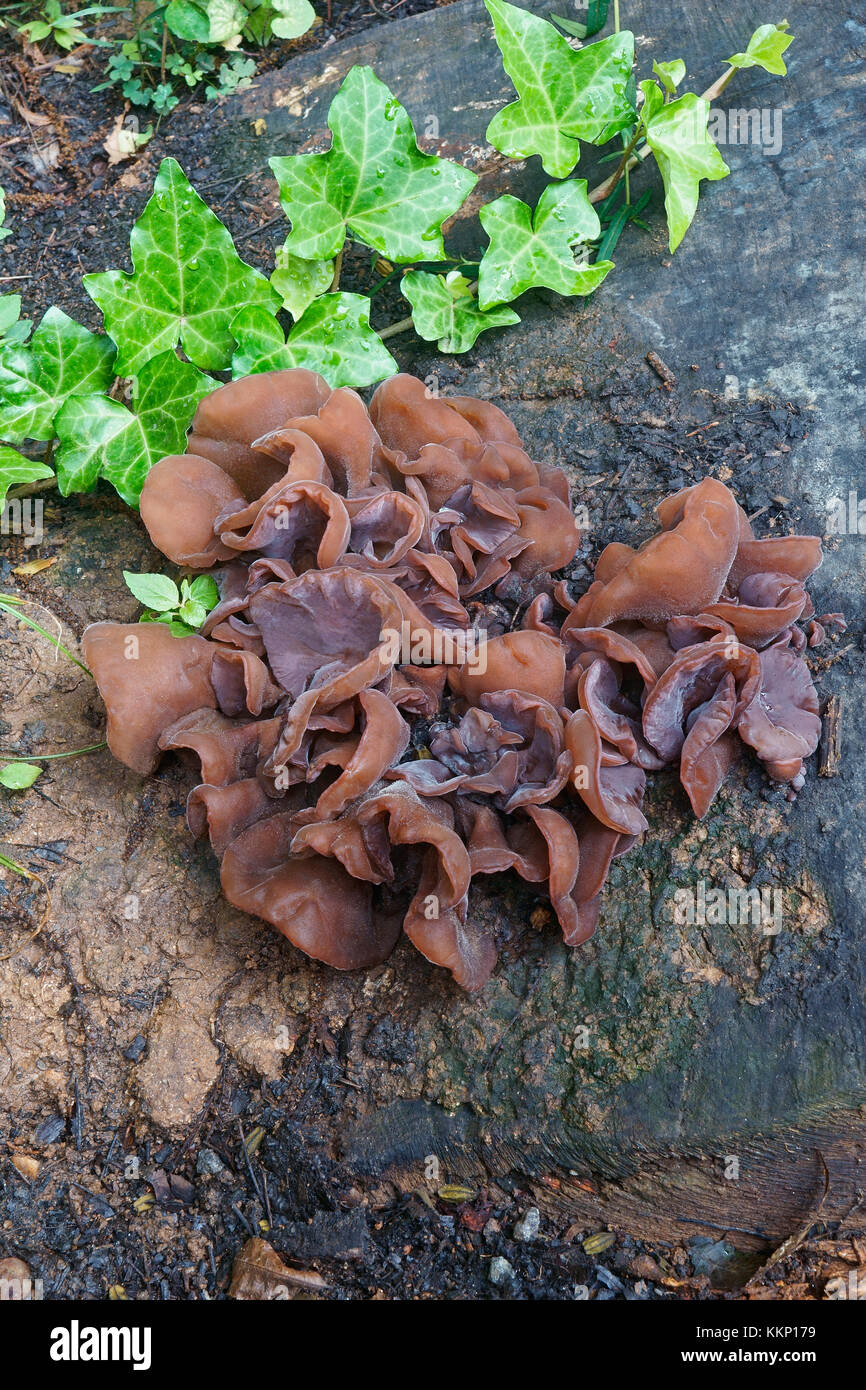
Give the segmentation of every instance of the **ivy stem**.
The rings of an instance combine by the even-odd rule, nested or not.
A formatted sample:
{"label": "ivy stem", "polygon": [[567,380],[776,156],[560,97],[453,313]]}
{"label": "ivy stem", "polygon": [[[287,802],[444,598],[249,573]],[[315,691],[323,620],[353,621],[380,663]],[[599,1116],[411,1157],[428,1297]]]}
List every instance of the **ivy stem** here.
{"label": "ivy stem", "polygon": [[54,490],[57,485],[57,479],[53,477],[26,484],[22,484],[7,491],[7,499],[22,499],[43,492]]}
{"label": "ivy stem", "polygon": [[334,272],[330,288],[330,292],[336,292],[339,288],[344,250],[342,245],[336,256],[334,266]]}
{"label": "ivy stem", "polygon": [[722,93],[736,72],[736,68],[730,66],[702,95],[707,100],[711,102]]}
{"label": "ivy stem", "polygon": [[643,133],[641,128],[638,124],[631,139],[625,148],[622,156],[613,174],[589,193],[589,201],[594,204],[601,202],[614,190],[623,175],[631,168],[637,166],[643,156],[634,154],[635,148]]}
{"label": "ivy stem", "polygon": [[[634,151],[634,147],[643,132],[638,129],[614,174],[589,192],[588,199],[592,204],[602,202],[614,189],[622,176],[639,166],[650,153],[650,147],[646,144],[642,149]],[[717,80],[701,94],[702,98],[711,102],[724,90],[737,70],[730,66]]]}
{"label": "ivy stem", "polygon": [[[625,182],[625,203],[627,207],[631,201],[630,194],[630,181],[627,154],[623,170]],[[614,33],[620,34],[620,11],[619,0],[614,0]]]}
{"label": "ivy stem", "polygon": [[168,26],[163,22],[162,41],[160,63],[160,80],[162,84],[165,84],[168,31]]}
{"label": "ivy stem", "polygon": [[383,340],[409,330],[413,327],[413,321],[411,315],[378,331],[378,336]]}

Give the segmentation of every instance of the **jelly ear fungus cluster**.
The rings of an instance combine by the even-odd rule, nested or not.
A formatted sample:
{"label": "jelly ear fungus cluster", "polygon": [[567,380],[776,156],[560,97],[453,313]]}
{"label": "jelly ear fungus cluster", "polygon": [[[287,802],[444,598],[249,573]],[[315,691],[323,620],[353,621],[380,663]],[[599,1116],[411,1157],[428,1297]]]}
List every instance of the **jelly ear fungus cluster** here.
{"label": "jelly ear fungus cluster", "polygon": [[[495,967],[496,941],[473,921],[468,902],[472,877],[512,870],[547,894],[569,945],[580,945],[594,932],[608,868],[648,827],[641,809],[647,773],[675,766],[697,816],[703,815],[746,744],[775,778],[802,785],[801,765],[819,741],[818,702],[802,649],[824,635],[813,615],[803,582],[822,560],[815,537],[757,539],[729,489],[709,478],[661,502],[658,534],[638,549],[614,542],[601,553],[590,588],[577,599],[561,577],[580,544],[563,472],[530,460],[510,420],[494,404],[458,396],[435,398],[412,376],[394,376],[378,388],[370,403],[306,370],[257,374],[219,388],[200,402],[185,455],[166,457],[150,471],[141,498],[141,514],[154,544],[177,566],[213,573],[221,598],[198,635],[176,638],[166,625],[98,623],[84,633],[84,652],[108,709],[108,745],[128,767],[149,774],[166,750],[184,750],[201,768],[187,805],[190,829],[210,836],[228,901],[272,924],[308,955],[344,970],[383,962],[402,933],[467,989],[479,989]],[[466,636],[481,627],[485,645],[468,649]]]}

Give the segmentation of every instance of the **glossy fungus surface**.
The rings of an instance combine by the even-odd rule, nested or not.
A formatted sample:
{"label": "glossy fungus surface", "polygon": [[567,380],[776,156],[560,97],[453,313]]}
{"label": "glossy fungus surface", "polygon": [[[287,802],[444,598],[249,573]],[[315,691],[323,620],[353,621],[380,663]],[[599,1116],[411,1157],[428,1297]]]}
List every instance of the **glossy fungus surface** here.
{"label": "glossy fungus surface", "polygon": [[496,940],[472,918],[472,878],[513,871],[548,897],[567,943],[577,947],[595,931],[609,865],[648,830],[642,804],[648,775],[676,768],[695,814],[702,817],[747,747],[776,779],[795,780],[819,738],[818,705],[798,621],[813,614],[804,583],[822,558],[816,537],[757,539],[730,489],[710,477],[660,503],[657,533],[636,549],[615,541],[600,554],[587,592],[572,594],[567,570],[580,545],[565,474],[529,458],[512,423],[494,404],[462,397],[434,397],[412,376],[394,376],[377,389],[370,404],[304,370],[255,375],[217,389],[198,406],[186,454],[165,458],[149,472],[140,509],[153,542],[173,563],[214,575],[221,598],[197,636],[174,637],[166,625],[98,623],[85,631],[84,652],[108,710],[108,740],[114,756],[144,774],[170,751],[192,760],[199,774],[187,805],[191,831],[210,837],[229,902],[273,925],[306,954],[342,970],[372,966],[388,957],[401,935],[469,990],[482,986],[496,964]]}

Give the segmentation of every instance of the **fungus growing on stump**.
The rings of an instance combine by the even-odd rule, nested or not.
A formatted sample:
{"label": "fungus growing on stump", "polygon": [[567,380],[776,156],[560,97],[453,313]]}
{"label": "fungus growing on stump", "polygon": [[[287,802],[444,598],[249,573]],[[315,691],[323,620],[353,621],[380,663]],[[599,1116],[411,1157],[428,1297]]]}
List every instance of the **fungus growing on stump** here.
{"label": "fungus growing on stump", "polygon": [[648,830],[642,806],[647,775],[675,766],[696,815],[702,816],[748,744],[775,779],[794,781],[819,739],[820,721],[799,621],[814,613],[803,583],[822,558],[815,537],[756,538],[730,490],[710,477],[661,502],[659,532],[637,549],[615,541],[601,553],[588,591],[574,598],[563,575],[581,544],[563,472],[529,459],[510,420],[493,404],[463,397],[435,398],[412,376],[394,376],[377,389],[368,410],[359,396],[305,370],[254,375],[219,388],[198,405],[186,455],[169,456],[149,471],[140,510],[152,540],[172,562],[214,576],[221,598],[197,636],[175,637],[166,625],[98,623],[86,629],[82,646],[108,710],[108,742],[114,755],[140,773],[152,772],[165,751],[191,758],[200,772],[186,807],[192,833],[210,836],[228,901],[272,924],[303,952],[338,969],[366,968],[387,959],[402,934],[467,990],[481,988],[496,964],[496,941],[472,919],[471,879],[513,870],[549,898],[567,944],[577,947],[595,931],[610,864]]}

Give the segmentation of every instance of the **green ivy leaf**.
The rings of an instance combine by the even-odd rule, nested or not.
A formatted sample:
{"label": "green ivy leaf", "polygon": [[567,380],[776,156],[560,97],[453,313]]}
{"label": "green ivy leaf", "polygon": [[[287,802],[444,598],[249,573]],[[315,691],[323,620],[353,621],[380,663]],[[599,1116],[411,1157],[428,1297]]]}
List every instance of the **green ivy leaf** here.
{"label": "green ivy leaf", "polygon": [[285,338],[277,320],[261,308],[251,307],[241,311],[231,327],[238,344],[232,365],[234,377],[276,369],[303,367],[319,372],[333,389],[343,386],[366,386],[394,374],[399,368],[379,337],[369,326],[370,300],[364,296],[341,292],[321,296],[310,305]]}
{"label": "green ivy leaf", "polygon": [[[0,349],[5,348],[14,343],[19,345],[26,342],[32,326],[30,321],[20,319],[21,301],[21,296],[16,294],[0,295]],[[2,395],[0,395],[0,408],[2,408]]]}
{"label": "green ivy leaf", "polygon": [[276,267],[270,279],[271,286],[282,299],[282,307],[288,310],[294,320],[298,320],[314,299],[329,289],[333,279],[334,260],[307,260],[293,255],[283,246],[276,251]]}
{"label": "green ivy leaf", "polygon": [[[665,190],[665,207],[669,231],[669,245],[671,252],[675,251],[694,217],[698,204],[700,179],[718,180],[726,176],[730,171],[707,131],[710,108],[708,101],[692,93],[688,93],[650,112],[646,102],[642,112],[647,140],[660,170]],[[643,82],[641,88],[653,87],[659,92],[655,83]]]}
{"label": "green ivy leaf", "polygon": [[312,26],[316,19],[316,13],[308,0],[271,0],[271,8],[280,17],[271,19],[271,31],[275,36],[288,40],[295,39],[306,33]]}
{"label": "green ivy leaf", "polygon": [[741,69],[757,65],[773,75],[786,75],[787,69],[782,55],[793,41],[793,36],[786,32],[787,23],[779,25],[766,24],[759,27],[751,36],[745,52],[735,54],[727,60],[732,67]]}
{"label": "green ivy leaf", "polygon": [[16,450],[0,444],[0,509],[5,503],[8,488],[54,477],[52,469],[39,461],[30,460]]}
{"label": "green ivy leaf", "polygon": [[461,353],[469,351],[482,331],[519,322],[519,316],[509,308],[502,306],[485,311],[480,309],[465,277],[454,271],[445,276],[411,270],[402,279],[401,292],[412,306],[412,319],[418,335],[428,341],[436,341],[440,352]]}
{"label": "green ivy leaf", "polygon": [[192,187],[176,160],[167,157],[160,165],[153,194],[134,227],[130,239],[133,274],[116,271],[84,275],[84,287],[103,312],[108,333],[118,345],[117,372],[135,376],[149,359],[180,344],[194,365],[211,370],[229,367],[233,345],[229,324],[243,305],[258,304],[275,312],[280,302],[264,276],[240,260],[228,231]]}
{"label": "green ivy leaf", "polygon": [[640,110],[640,118],[642,123],[645,127],[665,105],[664,93],[658,84],[652,80],[645,80],[640,83],[640,90],[645,98]]}
{"label": "green ivy leaf", "polygon": [[10,790],[27,790],[44,771],[41,767],[24,762],[15,762],[6,765],[0,769],[0,785]]}
{"label": "green ivy leaf", "polygon": [[59,413],[55,424],[60,442],[56,458],[58,484],[62,495],[91,490],[101,476],[111,482],[124,501],[136,508],[146,474],[161,457],[184,451],[187,430],[199,400],[215,388],[215,382],[178,358],[174,351],[166,351],[145,363],[138,374],[133,411],[106,396],[71,397]]}
{"label": "green ivy leaf", "polygon": [[678,59],[665,62],[653,61],[653,72],[660,80],[662,85],[669,94],[674,95],[679,84],[686,75],[686,66],[683,60]]}
{"label": "green ivy leaf", "polygon": [[21,295],[10,294],[8,295],[0,295],[0,338],[4,338],[20,319],[21,301]]}
{"label": "green ivy leaf", "polygon": [[181,596],[177,585],[170,577],[156,573],[145,573],[137,574],[122,570],[125,583],[134,596],[142,605],[160,613],[173,611],[180,606]]}
{"label": "green ivy leaf", "polygon": [[520,98],[495,115],[487,130],[487,139],[502,153],[514,159],[540,155],[543,167],[552,177],[563,178],[578,164],[581,140],[599,145],[635,122],[636,115],[627,90],[634,57],[634,36],[627,30],[575,51],[548,21],[501,0],[484,0],[493,22],[505,69]]}
{"label": "green ivy leaf", "polygon": [[444,258],[441,224],[458,208],[476,182],[478,176],[459,165],[420,152],[409,115],[369,67],[352,67],[331,104],[327,120],[334,139],[327,153],[272,158],[269,162],[279,184],[282,205],[293,226],[285,245],[290,254],[309,260],[324,260],[339,253],[348,230],[395,262]]}
{"label": "green ivy leaf", "polygon": [[113,378],[115,350],[110,338],[91,333],[54,306],[47,311],[27,347],[13,341],[0,347],[0,437],[18,443],[27,438],[46,441],[53,439],[55,415],[69,397],[107,390]]}
{"label": "green ivy leaf", "polygon": [[547,185],[534,212],[527,204],[508,194],[480,208],[480,221],[491,240],[479,267],[478,303],[482,310],[513,299],[532,287],[546,287],[564,295],[587,295],[599,285],[613,266],[611,261],[582,264],[576,262],[572,249],[576,244],[590,242],[602,234],[599,218],[587,196],[586,180],[571,180],[565,183]]}

